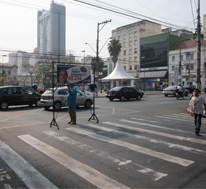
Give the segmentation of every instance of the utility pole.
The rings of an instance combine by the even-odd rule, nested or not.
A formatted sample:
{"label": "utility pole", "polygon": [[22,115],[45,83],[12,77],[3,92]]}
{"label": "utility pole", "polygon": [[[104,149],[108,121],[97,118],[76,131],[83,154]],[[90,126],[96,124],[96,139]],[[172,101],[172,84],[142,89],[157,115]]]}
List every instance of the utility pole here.
{"label": "utility pole", "polygon": [[197,87],[201,92],[201,84],[200,77],[201,73],[200,75],[201,65],[201,43],[200,38],[201,32],[200,17],[200,0],[198,0],[197,18],[197,60],[196,79]]}
{"label": "utility pole", "polygon": [[[109,21],[107,20],[97,24],[97,37],[96,52],[96,63],[97,67],[98,67],[99,63],[99,33],[104,26],[109,22],[111,22],[111,18]],[[105,25],[99,30],[99,25],[100,25],[103,24]],[[99,72],[98,68],[97,69],[98,74]],[[95,74],[94,76],[94,81],[95,79]],[[95,73],[95,70],[94,71]],[[95,84],[95,81],[94,82]]]}
{"label": "utility pole", "polygon": [[179,46],[180,53],[179,54],[179,77],[180,83],[182,86],[182,73],[181,60],[181,47],[182,41],[180,41]]}

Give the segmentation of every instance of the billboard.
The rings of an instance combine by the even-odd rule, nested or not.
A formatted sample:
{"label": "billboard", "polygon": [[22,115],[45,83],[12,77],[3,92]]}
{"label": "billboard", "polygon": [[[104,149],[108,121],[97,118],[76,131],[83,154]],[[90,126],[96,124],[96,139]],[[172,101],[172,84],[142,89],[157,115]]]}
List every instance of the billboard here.
{"label": "billboard", "polygon": [[65,85],[70,83],[81,84],[91,83],[91,66],[73,65],[57,65],[57,84],[61,85]]}

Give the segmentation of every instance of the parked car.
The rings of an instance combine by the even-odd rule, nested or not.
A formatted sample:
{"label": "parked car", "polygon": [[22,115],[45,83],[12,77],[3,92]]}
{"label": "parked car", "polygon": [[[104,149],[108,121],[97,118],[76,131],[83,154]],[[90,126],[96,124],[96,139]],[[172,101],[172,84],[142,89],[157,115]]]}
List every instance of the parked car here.
{"label": "parked car", "polygon": [[[174,86],[168,86],[167,88],[163,89],[163,92],[162,92],[165,96],[166,98],[169,94],[170,95],[176,96],[176,91],[174,90],[178,87],[176,85]],[[184,95],[187,96],[188,96],[189,92],[188,90],[183,88],[184,91]]]}
{"label": "parked car", "polygon": [[115,99],[119,99],[120,101],[124,101],[125,99],[129,100],[131,98],[137,98],[135,99],[140,100],[141,98],[141,93],[138,91],[137,91],[135,87],[123,86],[118,86],[120,87],[116,87],[112,89],[108,92],[106,94],[106,98],[109,98],[110,101],[113,101]]}
{"label": "parked car", "polygon": [[188,93],[191,93],[197,88],[193,85],[186,85],[182,87],[186,89],[190,92]]}
{"label": "parked car", "polygon": [[23,105],[27,105],[32,106],[34,103],[36,106],[40,106],[40,101],[41,95],[33,91],[27,87],[23,86],[2,86],[4,87],[0,87],[0,108],[4,110],[8,108],[10,106]]}
{"label": "parked car", "polygon": [[[60,110],[61,108],[62,107],[66,105],[66,101],[65,100],[67,96],[68,92],[68,88],[66,87],[61,87],[54,89],[54,109],[56,110]],[[90,108],[93,103],[93,99],[91,95],[81,91],[77,89],[77,95],[76,106],[83,106],[86,108]],[[41,106],[42,106],[46,109],[48,109],[53,106],[53,92],[51,87],[50,89],[48,89],[42,94],[40,102]]]}

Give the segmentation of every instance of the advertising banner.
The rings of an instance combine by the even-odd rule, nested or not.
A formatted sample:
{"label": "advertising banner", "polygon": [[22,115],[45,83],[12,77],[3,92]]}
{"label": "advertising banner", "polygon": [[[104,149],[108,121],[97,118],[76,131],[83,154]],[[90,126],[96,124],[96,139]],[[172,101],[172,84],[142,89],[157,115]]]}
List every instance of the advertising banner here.
{"label": "advertising banner", "polygon": [[57,84],[61,85],[65,85],[70,83],[81,84],[91,83],[91,66],[75,65],[57,65]]}

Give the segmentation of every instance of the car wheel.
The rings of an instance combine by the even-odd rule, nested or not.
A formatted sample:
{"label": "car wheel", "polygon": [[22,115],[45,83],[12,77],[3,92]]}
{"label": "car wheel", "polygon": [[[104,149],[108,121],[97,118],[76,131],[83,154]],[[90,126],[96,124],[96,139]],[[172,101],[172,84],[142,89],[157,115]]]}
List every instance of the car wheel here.
{"label": "car wheel", "polygon": [[165,95],[166,98],[168,95]]}
{"label": "car wheel", "polygon": [[139,100],[141,99],[141,96],[139,95],[138,94],[136,99]]}
{"label": "car wheel", "polygon": [[0,109],[6,110],[8,107],[9,106],[7,102],[5,101],[3,102],[2,102],[0,106],[2,108]]}
{"label": "car wheel", "polygon": [[109,98],[110,101],[113,101],[113,98]]}
{"label": "car wheel", "polygon": [[36,101],[35,104],[36,107],[40,107],[41,106],[40,103],[40,99]]}
{"label": "car wheel", "polygon": [[120,98],[120,101],[124,101],[125,99],[126,98],[122,95]]}
{"label": "car wheel", "polygon": [[45,110],[47,110],[51,107],[47,106],[49,107],[44,107]]}
{"label": "car wheel", "polygon": [[91,100],[86,100],[85,105],[84,103],[85,108],[90,108],[92,104]]}
{"label": "car wheel", "polygon": [[56,110],[60,110],[61,108],[61,103],[59,102],[55,102],[54,105],[54,109]]}

